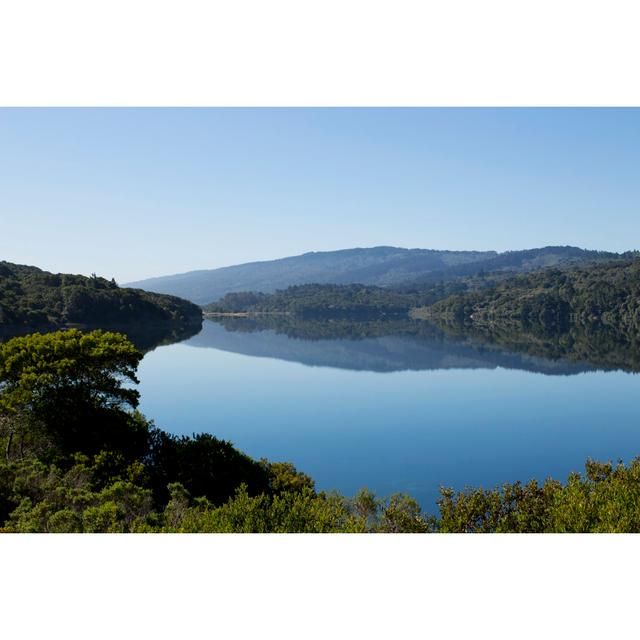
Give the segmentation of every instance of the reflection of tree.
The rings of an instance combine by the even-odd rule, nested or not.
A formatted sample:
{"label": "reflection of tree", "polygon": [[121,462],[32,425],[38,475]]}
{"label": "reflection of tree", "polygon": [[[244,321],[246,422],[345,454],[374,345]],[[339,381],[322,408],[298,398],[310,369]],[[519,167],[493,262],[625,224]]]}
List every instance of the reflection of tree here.
{"label": "reflection of tree", "polygon": [[509,321],[495,321],[484,323],[449,321],[433,318],[439,327],[451,336],[461,338],[470,338],[518,352],[553,360],[563,360],[586,363],[602,368],[618,368],[630,371],[640,371],[640,339],[635,331],[618,328],[600,323],[570,323],[564,326],[562,330],[556,330],[541,323]]}
{"label": "reflection of tree", "polygon": [[[252,333],[267,331],[310,344],[320,341],[340,340],[357,344],[368,339],[388,337],[400,338],[405,346],[401,359],[412,365],[408,368],[432,368],[451,367],[444,356],[467,359],[467,366],[507,367],[549,374],[570,374],[597,368],[611,369],[620,368],[631,371],[640,371],[640,347],[633,336],[602,328],[598,330],[592,326],[572,325],[565,331],[555,331],[543,325],[528,325],[526,329],[518,322],[479,326],[467,323],[438,321],[438,324],[422,320],[402,319],[360,321],[343,319],[303,319],[294,315],[276,316],[263,315],[246,317],[221,317],[214,320],[231,333]],[[396,358],[390,370],[400,368],[400,358]],[[279,357],[274,345],[272,356]],[[437,360],[434,356],[436,351],[440,354]]]}
{"label": "reflection of tree", "polygon": [[[143,352],[148,352],[159,346],[183,341],[197,334],[202,328],[201,323],[197,323],[181,325],[164,324],[152,324],[146,325],[142,323],[133,325],[77,325],[84,331],[90,331],[96,329],[101,329],[123,333],[133,342],[137,349]],[[13,326],[11,331],[2,332],[0,327],[0,343],[18,335],[26,335],[34,332],[33,328],[24,327],[20,332]],[[47,330],[40,330],[41,333],[47,333]]]}
{"label": "reflection of tree", "polygon": [[337,339],[343,338],[353,340],[390,335],[427,336],[431,339],[444,335],[442,331],[429,323],[410,320],[406,315],[399,319],[381,319],[377,317],[373,319],[333,318],[309,318],[293,315],[257,315],[245,317],[218,317],[213,319],[230,331],[239,332],[251,332],[271,330],[289,337],[310,340]]}

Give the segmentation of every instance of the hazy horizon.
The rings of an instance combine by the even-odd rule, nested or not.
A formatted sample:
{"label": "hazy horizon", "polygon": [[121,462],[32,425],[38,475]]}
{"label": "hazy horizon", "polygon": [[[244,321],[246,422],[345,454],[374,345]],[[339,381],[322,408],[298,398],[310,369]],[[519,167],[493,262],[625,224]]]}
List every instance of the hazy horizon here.
{"label": "hazy horizon", "polygon": [[636,249],[630,240],[640,236],[640,110],[591,108],[424,108],[420,109],[342,108],[324,109],[254,108],[168,109],[0,108],[0,220],[0,259],[37,266],[53,272],[94,273],[122,282],[322,251],[379,246],[449,250],[503,251],[559,245],[618,252]]}

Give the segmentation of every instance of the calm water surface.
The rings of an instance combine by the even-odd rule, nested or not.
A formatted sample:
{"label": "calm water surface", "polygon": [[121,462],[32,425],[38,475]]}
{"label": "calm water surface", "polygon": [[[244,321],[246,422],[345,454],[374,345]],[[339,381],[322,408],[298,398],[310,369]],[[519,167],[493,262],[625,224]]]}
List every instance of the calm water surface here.
{"label": "calm water surface", "polygon": [[640,376],[620,371],[598,371],[584,364],[554,362],[498,350],[475,348],[391,334],[358,339],[340,337],[310,340],[293,337],[272,330],[236,331],[207,319],[200,334],[182,343],[159,347],[145,356],[139,371],[142,411],[162,428],[177,434],[208,432],[230,441],[253,457],[289,461],[314,478],[319,489],[335,489],[349,496],[365,485],[382,496],[399,491],[414,495],[426,509],[433,510],[439,484],[461,489],[466,485],[491,487],[504,482],[551,476],[563,479],[573,470],[582,470],[585,458],[629,460],[640,453]]}

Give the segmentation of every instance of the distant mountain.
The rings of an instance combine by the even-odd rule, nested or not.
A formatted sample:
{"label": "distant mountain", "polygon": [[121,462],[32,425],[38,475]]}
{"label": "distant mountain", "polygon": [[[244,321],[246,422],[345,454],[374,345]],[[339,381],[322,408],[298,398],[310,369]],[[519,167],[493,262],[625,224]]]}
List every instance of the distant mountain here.
{"label": "distant mountain", "polygon": [[329,252],[314,252],[276,260],[250,263],[210,270],[203,270],[149,279],[127,284],[145,290],[179,296],[203,305],[216,301],[228,293],[247,291],[270,293],[294,285],[311,284],[360,284],[386,287],[403,285],[423,287],[435,282],[448,281],[484,272],[515,274],[563,264],[579,264],[618,258],[619,254],[585,250],[574,247],[554,247],[499,253],[492,251],[445,251],[383,247],[349,249]]}
{"label": "distant mountain", "polygon": [[561,266],[564,268],[568,266],[609,261],[623,257],[632,257],[634,253],[620,254],[609,252],[582,249],[570,246],[548,246],[541,248],[505,252],[471,263],[456,265],[415,278],[407,282],[406,286],[426,285],[443,280],[449,281],[453,279],[476,275],[482,273],[486,274],[510,276],[516,274],[537,271],[545,268]]}
{"label": "distant mountain", "polygon": [[127,285],[155,292],[176,295],[200,304],[206,304],[217,300],[228,293],[242,291],[255,291],[269,293],[292,285],[313,283],[326,284],[346,284],[357,283],[387,286],[403,282],[434,271],[438,271],[496,256],[496,252],[462,251],[445,251],[418,249],[383,247],[360,248],[326,252],[314,252],[276,260],[250,263],[210,270],[202,270],[132,282]]}
{"label": "distant mountain", "polygon": [[9,335],[22,330],[59,328],[74,325],[85,325],[94,328],[114,329],[124,327],[143,327],[150,332],[154,329],[179,329],[189,326],[200,326],[202,319],[202,310],[191,302],[175,297],[119,287],[115,282],[101,278],[67,274],[53,274],[32,266],[19,265],[0,261],[0,333]]}

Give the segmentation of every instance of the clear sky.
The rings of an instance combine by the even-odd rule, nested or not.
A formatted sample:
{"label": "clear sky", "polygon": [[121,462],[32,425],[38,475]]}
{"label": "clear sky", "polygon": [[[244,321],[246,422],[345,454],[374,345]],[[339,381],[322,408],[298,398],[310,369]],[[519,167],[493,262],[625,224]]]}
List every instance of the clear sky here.
{"label": "clear sky", "polygon": [[640,248],[640,109],[0,109],[0,259],[35,265],[54,271],[102,275],[122,281],[298,254],[309,251],[381,245],[444,249],[519,249],[560,243],[616,251]]}

